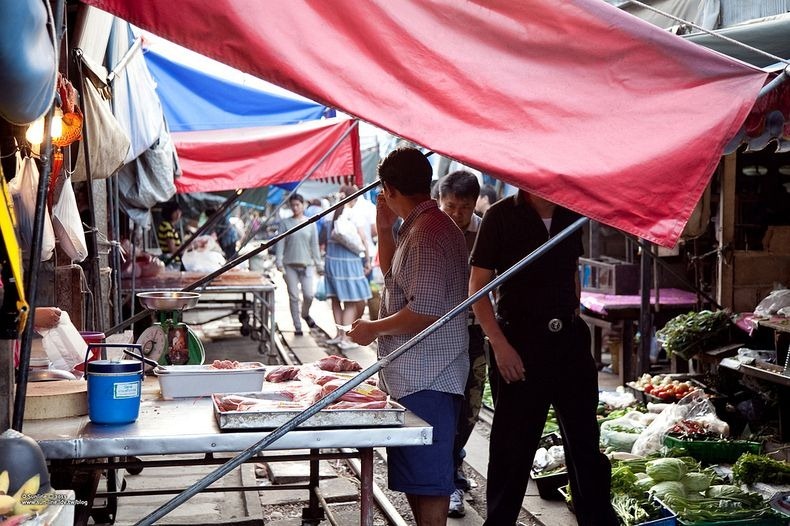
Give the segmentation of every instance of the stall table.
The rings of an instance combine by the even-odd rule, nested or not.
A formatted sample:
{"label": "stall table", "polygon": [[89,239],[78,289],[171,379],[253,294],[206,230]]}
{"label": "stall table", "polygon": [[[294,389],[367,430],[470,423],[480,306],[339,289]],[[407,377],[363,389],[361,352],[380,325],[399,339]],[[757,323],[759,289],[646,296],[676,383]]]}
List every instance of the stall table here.
{"label": "stall table", "polygon": [[[153,460],[152,456],[171,455],[204,454],[205,460],[195,459],[192,464],[218,464],[211,454],[243,451],[264,438],[270,431],[220,431],[209,398],[188,398],[172,400],[148,399],[144,394],[139,417],[135,423],[123,425],[97,425],[90,422],[88,416],[26,421],[23,431],[37,441],[49,462],[69,461],[73,467],[95,471],[126,466],[143,468],[178,464],[171,460]],[[373,447],[429,445],[432,441],[432,427],[407,410],[405,425],[398,427],[299,429],[289,432],[269,447],[266,451],[310,449],[310,472],[310,506],[308,516],[320,515],[317,496],[319,491],[318,459],[337,458],[338,453],[323,450],[339,448],[355,448],[362,465],[361,488],[361,525],[373,525]],[[137,457],[126,464],[114,460]],[[255,461],[266,460],[265,456],[258,456]],[[143,390],[149,392],[152,379],[148,379],[149,388]],[[123,496],[122,491],[114,496]]]}
{"label": "stall table", "polygon": [[[276,354],[275,337],[275,284],[259,272],[249,271],[228,271],[207,284],[193,291],[201,294],[201,298],[195,310],[211,310],[232,308],[234,310],[251,311],[250,336],[260,341],[260,353],[271,355]],[[205,273],[193,272],[164,271],[156,276],[133,279],[125,277],[122,281],[122,293],[129,296],[141,292],[164,291],[179,291],[204,277]]]}
{"label": "stall table", "polygon": [[[622,329],[622,349],[619,359],[619,372],[621,384],[635,379],[636,375],[632,367],[632,354],[634,330],[634,323],[639,321],[641,301],[640,295],[618,295],[581,291],[581,317],[595,330],[591,350],[596,358],[596,362],[600,363],[602,339],[602,328],[617,325]],[[657,303],[655,290],[651,290],[651,304],[655,310],[655,326],[660,327],[670,319],[691,309],[699,302],[695,293],[675,288],[660,288]]]}

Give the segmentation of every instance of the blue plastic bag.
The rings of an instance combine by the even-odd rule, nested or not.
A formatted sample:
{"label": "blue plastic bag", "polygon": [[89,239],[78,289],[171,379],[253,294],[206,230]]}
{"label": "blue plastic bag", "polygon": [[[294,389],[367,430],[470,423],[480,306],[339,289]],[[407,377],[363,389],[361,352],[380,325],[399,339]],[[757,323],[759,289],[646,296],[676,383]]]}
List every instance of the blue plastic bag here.
{"label": "blue plastic bag", "polygon": [[314,296],[316,300],[323,301],[327,299],[326,283],[324,275],[318,277],[318,281],[317,281],[315,294]]}

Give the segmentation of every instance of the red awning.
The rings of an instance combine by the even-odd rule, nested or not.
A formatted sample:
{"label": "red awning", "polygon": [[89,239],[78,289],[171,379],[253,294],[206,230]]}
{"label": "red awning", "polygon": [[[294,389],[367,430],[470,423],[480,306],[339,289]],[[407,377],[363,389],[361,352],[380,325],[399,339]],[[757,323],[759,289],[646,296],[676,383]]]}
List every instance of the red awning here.
{"label": "red awning", "polygon": [[236,0],[180,0],[175,10],[171,3],[152,0],[83,0],[166,38],[303,95],[338,108],[438,152],[478,168],[602,222],[667,246],[674,244],[718,162],[725,144],[741,128],[767,73],[681,39],[598,0],[398,0],[333,0],[329,2]]}
{"label": "red awning", "polygon": [[[328,119],[293,125],[184,132],[172,132],[183,174],[175,180],[177,191],[181,193],[232,190],[239,188],[250,188],[299,181],[348,130],[354,124],[352,119]],[[351,131],[312,175],[310,179],[320,179],[344,177],[358,185],[362,185],[362,177],[358,127]]]}

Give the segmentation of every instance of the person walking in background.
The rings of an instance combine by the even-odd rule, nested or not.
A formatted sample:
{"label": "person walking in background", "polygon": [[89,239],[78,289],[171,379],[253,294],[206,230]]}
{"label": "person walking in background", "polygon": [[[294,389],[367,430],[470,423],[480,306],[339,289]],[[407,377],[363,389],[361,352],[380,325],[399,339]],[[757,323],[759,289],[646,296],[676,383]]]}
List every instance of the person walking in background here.
{"label": "person walking in background", "polygon": [[[211,231],[215,236],[217,242],[222,250],[226,260],[230,260],[236,252],[236,244],[238,240],[238,236],[235,227],[230,223],[227,211],[221,217],[217,218]],[[217,208],[208,208],[205,212],[208,221],[217,213]]]}
{"label": "person walking in background", "polygon": [[[481,328],[470,308],[467,326],[469,338],[468,351],[470,366],[460,412],[453,451],[455,480],[455,490],[450,497],[448,517],[461,517],[465,516],[464,492],[472,489],[463,471],[464,448],[475,426],[482,403],[482,399],[486,376],[486,358],[484,350],[484,336]],[[440,209],[450,217],[464,234],[467,248],[471,252],[482,220],[474,212],[480,189],[479,183],[475,175],[468,171],[460,170],[451,173],[439,180],[436,184]]]}
{"label": "person walking in background", "polygon": [[[289,305],[296,336],[302,336],[302,318],[310,329],[317,325],[309,313],[315,292],[315,280],[316,272],[323,273],[323,264],[318,244],[318,233],[315,224],[311,224],[287,236],[275,245],[275,263],[278,270],[283,273],[289,296]],[[306,220],[304,198],[299,194],[295,193],[290,196],[288,204],[294,216],[280,221],[279,234],[287,231]],[[300,294],[302,299],[300,309]]]}
{"label": "person walking in background", "polygon": [[[176,201],[170,201],[163,204],[161,208],[161,215],[162,219],[157,228],[157,239],[162,254],[162,258],[165,262],[175,253],[182,242],[180,232],[176,227],[177,223],[181,219],[182,213],[180,206]],[[177,257],[167,266],[168,270],[182,270],[181,257]]]}
{"label": "person walking in background", "polygon": [[[378,337],[378,357],[385,358],[465,299],[468,273],[467,250],[463,234],[448,216],[439,210],[435,201],[430,198],[431,165],[423,154],[414,148],[400,148],[390,153],[379,165],[378,172],[383,187],[377,202],[377,219],[380,265],[386,279],[379,319],[374,321],[357,319],[348,335],[358,343],[366,345]],[[458,415],[469,369],[467,321],[465,316],[456,316],[389,364],[380,373],[381,385],[393,398],[433,427],[433,440],[430,446],[388,448],[388,482],[390,489],[406,494],[418,526],[437,526],[446,524],[450,496],[455,489],[453,451]],[[397,217],[404,218],[395,238],[392,232]]]}
{"label": "person walking in background", "polygon": [[[333,239],[331,233],[337,221],[346,220],[353,222],[350,217],[354,200],[336,209],[328,230],[326,250],[326,271],[325,276],[327,297],[331,300],[334,319],[337,325],[347,326],[351,324],[364,309],[365,302],[373,296],[366,275],[370,270],[370,250],[365,240],[364,232],[357,228],[360,239],[364,246],[364,253],[356,253]],[[336,337],[328,340],[327,344],[336,344],[342,351],[359,346],[346,337],[345,331],[339,327]],[[354,193],[357,189],[352,186],[342,186],[340,189],[341,199]]]}
{"label": "person walking in background", "polygon": [[482,217],[485,213],[497,200],[497,193],[495,187],[490,184],[484,184],[480,190],[478,198],[475,207],[475,212],[478,216]]}
{"label": "person walking in background", "polygon": [[[611,465],[599,449],[599,429],[596,417],[598,394],[597,368],[590,352],[590,331],[578,314],[580,293],[578,259],[583,253],[581,231],[577,231],[498,287],[496,315],[489,297],[482,298],[473,305],[474,312],[491,344],[491,367],[496,369],[500,378],[491,432],[486,494],[488,526],[511,526],[516,522],[529,479],[529,474],[550,406],[556,410],[564,446],[575,513],[580,525],[615,526],[618,522],[610,501]],[[471,257],[470,295],[482,289],[493,279],[578,219],[578,215],[521,189],[517,194],[495,203],[484,215]]]}

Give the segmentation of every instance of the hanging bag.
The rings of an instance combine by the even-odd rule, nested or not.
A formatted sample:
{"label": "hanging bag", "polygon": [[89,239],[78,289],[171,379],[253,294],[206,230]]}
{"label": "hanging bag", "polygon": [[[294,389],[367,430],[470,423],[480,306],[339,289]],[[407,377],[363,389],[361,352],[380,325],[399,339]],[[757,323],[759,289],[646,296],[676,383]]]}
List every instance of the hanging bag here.
{"label": "hanging bag", "polygon": [[[15,210],[18,222],[20,242],[23,249],[29,253],[32,246],[37,200],[39,177],[38,169],[33,158],[29,157],[23,157],[17,151],[16,158],[16,175],[9,183],[9,191],[13,197]],[[55,236],[49,212],[45,208],[44,217],[44,224],[41,247],[41,261],[47,261],[53,256],[55,245]],[[45,201],[40,205],[46,207]]]}
{"label": "hanging bag", "polygon": [[335,242],[340,244],[355,254],[359,254],[365,251],[365,247],[357,228],[347,214],[343,213],[335,220],[332,226],[332,231],[330,235],[330,239]]}
{"label": "hanging bag", "polygon": [[88,253],[86,241],[81,218],[70,178],[65,179],[58,201],[54,205],[52,211],[54,231],[62,249],[73,262],[81,262],[87,257]]}

